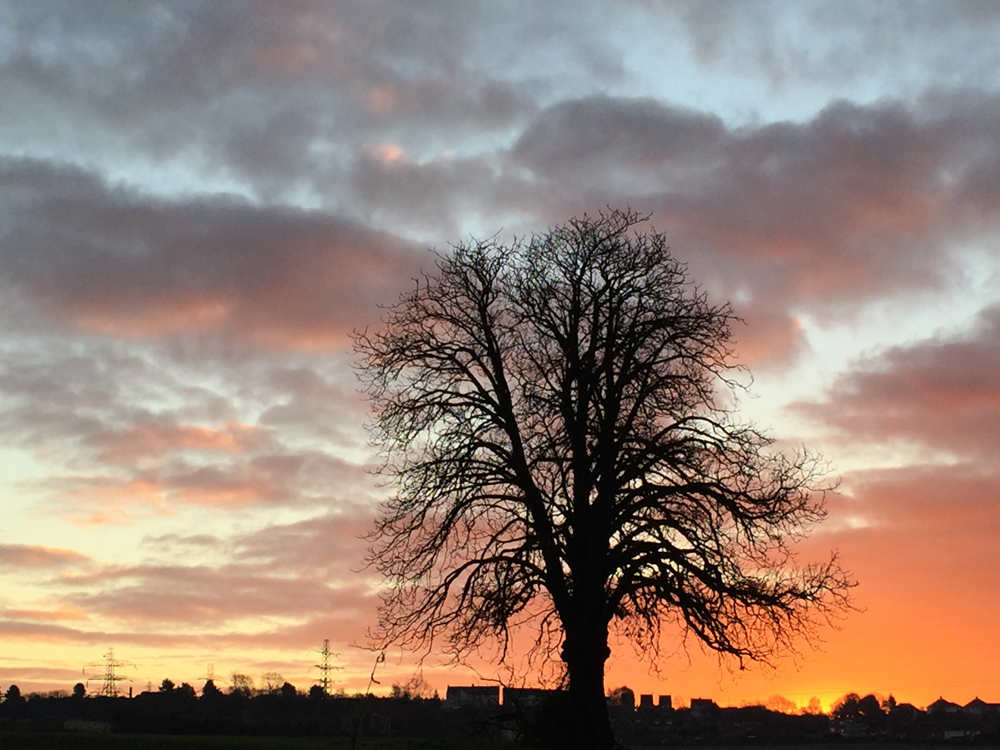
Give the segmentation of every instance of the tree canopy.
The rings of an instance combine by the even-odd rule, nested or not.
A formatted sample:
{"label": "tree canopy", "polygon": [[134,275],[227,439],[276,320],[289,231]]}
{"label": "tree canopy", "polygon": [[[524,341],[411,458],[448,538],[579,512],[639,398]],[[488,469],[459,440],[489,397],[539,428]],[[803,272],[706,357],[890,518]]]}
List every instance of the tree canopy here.
{"label": "tree canopy", "polygon": [[502,659],[518,624],[533,627],[537,652],[563,660],[577,721],[575,742],[600,746],[613,743],[604,700],[603,674],[611,628],[655,658],[664,623],[675,623],[710,648],[739,659],[767,660],[846,604],[850,581],[834,557],[820,564],[796,565],[792,544],[824,517],[822,463],[807,451],[783,455],[764,432],[738,419],[729,396],[740,390],[740,370],[733,362],[731,325],[737,320],[728,304],[713,305],[669,251],[664,235],[644,227],[645,218],[630,210],[613,210],[594,217],[583,216],[537,236],[504,244],[496,238],[459,244],[386,311],[382,329],[355,334],[360,376],[373,406],[372,436],[385,458],[382,473],[393,489],[372,531],[369,561],[387,580],[376,638],[410,647],[441,645],[459,659],[487,641],[499,642]]}

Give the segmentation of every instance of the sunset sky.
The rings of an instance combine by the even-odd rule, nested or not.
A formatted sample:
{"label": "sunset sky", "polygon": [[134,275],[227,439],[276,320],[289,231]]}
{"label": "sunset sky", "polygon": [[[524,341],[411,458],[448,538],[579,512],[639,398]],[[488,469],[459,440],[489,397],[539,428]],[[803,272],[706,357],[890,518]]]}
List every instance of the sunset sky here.
{"label": "sunset sky", "polygon": [[[834,548],[859,582],[856,611],[772,669],[739,670],[680,642],[653,674],[626,643],[614,648],[606,685],[735,705],[780,694],[799,704],[872,691],[924,706],[937,698],[1000,700],[1000,3],[904,0],[807,2],[382,0],[202,2],[0,0],[0,689],[67,690],[112,646],[137,690],[167,677],[201,686],[211,663],[223,686],[231,673],[279,672],[302,690],[312,684],[324,637],[338,654],[337,685],[363,691],[374,656],[360,647],[374,619],[378,581],[360,568],[364,542],[379,497],[348,333],[371,324],[450,243],[475,237],[525,235],[608,205],[646,212],[713,301],[730,300],[746,324],[736,330],[738,354],[756,378],[741,411],[791,448],[803,444],[825,455],[840,486],[827,520],[801,548],[802,560],[822,559]],[[488,664],[446,668],[431,654],[424,677],[436,689],[495,677]],[[415,658],[393,651],[376,676],[383,690],[414,675]]]}

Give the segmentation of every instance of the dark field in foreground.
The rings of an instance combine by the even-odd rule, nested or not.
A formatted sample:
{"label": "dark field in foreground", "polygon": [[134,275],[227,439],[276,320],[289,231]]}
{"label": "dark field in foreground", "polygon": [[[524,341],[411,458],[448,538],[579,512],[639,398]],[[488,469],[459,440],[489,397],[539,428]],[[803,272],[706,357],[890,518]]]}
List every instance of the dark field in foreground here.
{"label": "dark field in foreground", "polygon": [[[337,737],[274,737],[120,734],[96,734],[0,732],[0,750],[156,750],[352,750],[351,738]],[[430,740],[426,739],[380,738],[358,738],[356,750],[513,750],[524,746],[507,743],[490,743],[467,739]]]}
{"label": "dark field in foreground", "polygon": [[[156,735],[140,734],[89,734],[22,732],[0,732],[0,750],[139,750],[283,750],[352,750],[352,739],[341,737],[278,737],[232,736]],[[356,745],[357,750],[516,750],[524,750],[524,746],[510,743],[486,742],[469,739],[447,739],[359,738]]]}
{"label": "dark field in foreground", "polygon": [[[0,732],[0,749],[5,750],[137,750],[296,750],[351,750],[352,744],[349,738],[309,737],[197,736],[174,735],[34,733]],[[526,746],[511,743],[487,742],[470,739],[450,739],[444,740],[359,738],[356,746],[358,750],[509,750],[522,749]],[[863,743],[844,742],[838,743],[803,745],[676,746],[698,748],[702,750],[743,750],[772,747],[782,750],[815,750],[840,747],[852,750],[953,750],[957,747],[1000,747],[996,745],[913,744]]]}

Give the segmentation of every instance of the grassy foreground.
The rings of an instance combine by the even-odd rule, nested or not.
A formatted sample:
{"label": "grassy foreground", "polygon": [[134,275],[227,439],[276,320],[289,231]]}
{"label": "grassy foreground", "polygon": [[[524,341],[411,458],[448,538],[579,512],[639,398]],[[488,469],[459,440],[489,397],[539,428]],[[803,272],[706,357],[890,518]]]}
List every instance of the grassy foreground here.
{"label": "grassy foreground", "polygon": [[[251,750],[352,750],[352,742],[348,737],[272,737],[238,736],[151,735],[139,734],[91,734],[24,732],[0,732],[0,750]],[[358,750],[524,750],[523,746],[506,743],[490,743],[469,739],[436,740],[392,738],[358,738],[356,746]]]}
{"label": "grassy foreground", "polygon": [[[332,737],[186,736],[182,735],[98,734],[0,732],[0,749],[5,750],[268,750],[352,750],[350,738]],[[357,750],[524,750],[524,746],[508,743],[478,741],[473,739],[453,739],[441,740],[386,738],[359,738],[356,745]],[[786,745],[774,746],[780,750],[821,750],[825,747],[842,747],[847,750],[955,750],[955,745],[864,743],[851,742],[840,745]],[[705,750],[748,750],[748,746],[690,746]],[[768,746],[759,745],[752,747],[762,750]]]}

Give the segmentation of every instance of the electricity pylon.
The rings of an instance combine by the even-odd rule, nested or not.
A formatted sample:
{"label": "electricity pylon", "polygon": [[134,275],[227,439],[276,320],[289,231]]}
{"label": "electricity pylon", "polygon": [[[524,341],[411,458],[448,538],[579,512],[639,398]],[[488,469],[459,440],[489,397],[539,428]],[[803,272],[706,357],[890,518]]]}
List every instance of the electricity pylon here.
{"label": "electricity pylon", "polygon": [[99,679],[103,682],[99,695],[109,697],[118,697],[117,682],[125,680],[131,681],[131,679],[116,673],[117,669],[127,666],[135,666],[126,661],[115,660],[113,649],[109,647],[108,651],[104,656],[103,661],[92,662],[84,666],[85,675],[87,667],[104,666],[104,675],[97,674],[91,675],[87,679],[88,686],[90,681]]}
{"label": "electricity pylon", "polygon": [[325,638],[322,649],[317,651],[322,657],[321,663],[312,666],[320,670],[320,678],[316,681],[326,694],[331,694],[333,683],[331,676],[332,671],[343,669],[330,663],[330,656],[337,657],[340,655],[330,650],[330,640]]}

